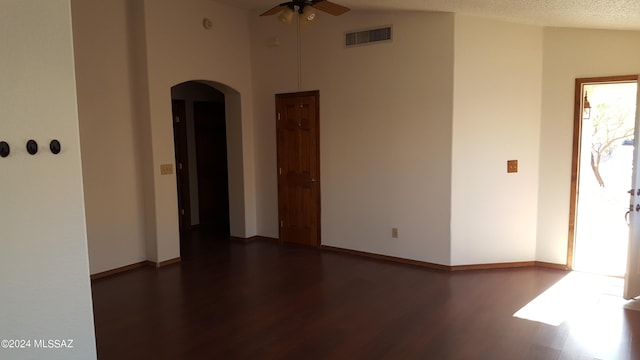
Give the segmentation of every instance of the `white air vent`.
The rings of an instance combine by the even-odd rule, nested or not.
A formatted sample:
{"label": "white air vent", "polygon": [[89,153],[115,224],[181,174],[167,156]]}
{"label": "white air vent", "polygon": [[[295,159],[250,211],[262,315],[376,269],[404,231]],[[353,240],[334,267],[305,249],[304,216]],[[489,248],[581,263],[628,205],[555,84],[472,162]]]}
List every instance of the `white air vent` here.
{"label": "white air vent", "polygon": [[384,27],[348,32],[345,35],[345,47],[351,47],[361,45],[391,41],[392,37],[392,26],[384,26]]}

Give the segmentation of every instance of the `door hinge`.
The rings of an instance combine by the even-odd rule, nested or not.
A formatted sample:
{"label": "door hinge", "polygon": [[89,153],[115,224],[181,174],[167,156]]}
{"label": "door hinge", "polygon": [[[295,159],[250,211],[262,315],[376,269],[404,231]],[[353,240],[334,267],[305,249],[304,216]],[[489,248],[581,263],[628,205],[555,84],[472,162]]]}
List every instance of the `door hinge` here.
{"label": "door hinge", "polygon": [[182,163],[178,163],[178,169],[181,170],[183,169],[183,164]]}
{"label": "door hinge", "polygon": [[280,222],[280,227],[284,227],[284,222],[282,219]]}
{"label": "door hinge", "polygon": [[180,214],[184,216],[185,214],[185,210],[184,209],[180,209]]}
{"label": "door hinge", "polygon": [[175,116],[174,119],[175,123],[180,123],[180,118],[179,116]]}
{"label": "door hinge", "polygon": [[279,175],[282,175],[282,169],[280,166],[279,171]]}
{"label": "door hinge", "polygon": [[277,120],[281,120],[281,115],[278,111],[277,116]]}

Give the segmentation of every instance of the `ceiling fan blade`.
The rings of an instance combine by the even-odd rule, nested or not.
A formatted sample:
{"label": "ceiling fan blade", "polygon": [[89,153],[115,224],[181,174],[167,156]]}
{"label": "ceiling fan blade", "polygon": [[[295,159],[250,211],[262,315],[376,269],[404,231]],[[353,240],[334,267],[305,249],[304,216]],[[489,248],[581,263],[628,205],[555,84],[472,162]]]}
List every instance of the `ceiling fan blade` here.
{"label": "ceiling fan blade", "polygon": [[265,16],[274,15],[278,13],[283,9],[284,5],[280,4],[261,14],[259,15],[261,16]]}
{"label": "ceiling fan blade", "polygon": [[349,11],[350,9],[341,5],[326,0],[313,1],[312,6],[317,9],[335,16],[341,15]]}

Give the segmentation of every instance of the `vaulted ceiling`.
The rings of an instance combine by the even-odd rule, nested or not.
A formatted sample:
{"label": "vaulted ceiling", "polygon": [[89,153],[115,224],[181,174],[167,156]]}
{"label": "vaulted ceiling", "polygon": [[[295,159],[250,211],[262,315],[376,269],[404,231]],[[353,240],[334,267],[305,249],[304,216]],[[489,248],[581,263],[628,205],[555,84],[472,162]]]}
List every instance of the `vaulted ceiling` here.
{"label": "vaulted ceiling", "polygon": [[[548,26],[611,29],[640,30],[640,0],[331,0],[355,10],[393,10],[450,12],[494,18],[514,22]],[[224,2],[250,10],[265,11],[286,0],[219,0]]]}

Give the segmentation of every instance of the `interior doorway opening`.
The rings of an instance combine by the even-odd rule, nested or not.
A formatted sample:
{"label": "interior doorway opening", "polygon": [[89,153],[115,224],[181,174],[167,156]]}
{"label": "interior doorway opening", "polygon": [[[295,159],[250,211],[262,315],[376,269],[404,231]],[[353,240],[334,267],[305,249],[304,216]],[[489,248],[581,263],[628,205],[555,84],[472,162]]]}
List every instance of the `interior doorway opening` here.
{"label": "interior doorway opening", "polygon": [[228,239],[230,235],[229,178],[227,144],[227,114],[225,94],[213,87],[197,81],[189,81],[171,87],[174,134],[175,155],[181,249],[193,231],[205,232],[215,239]]}
{"label": "interior doorway opening", "polygon": [[624,276],[626,269],[629,234],[628,224],[625,220],[625,214],[629,208],[629,190],[632,186],[637,81],[635,77],[614,77],[597,79],[577,79],[576,86],[577,107],[574,132],[574,165],[572,185],[572,232],[569,247],[569,264],[574,270],[612,276]]}

